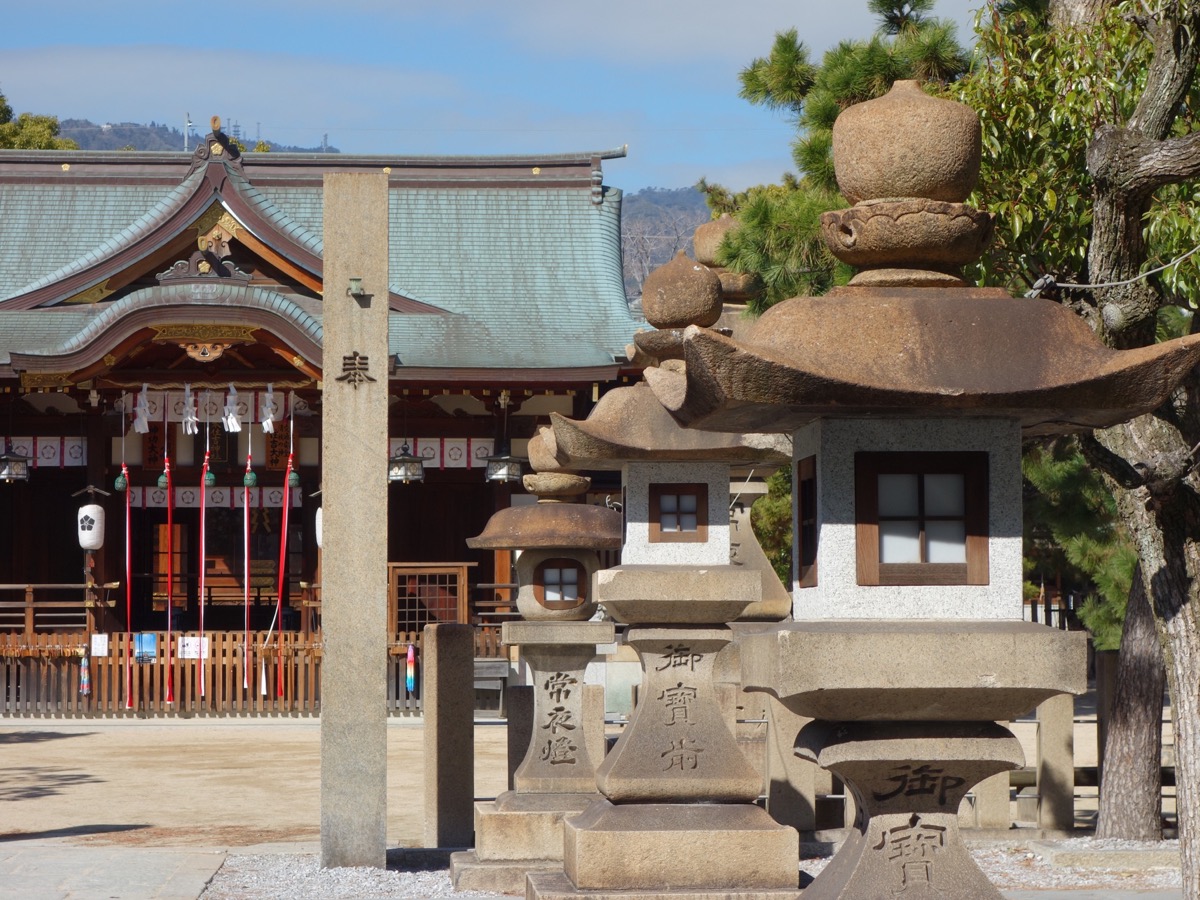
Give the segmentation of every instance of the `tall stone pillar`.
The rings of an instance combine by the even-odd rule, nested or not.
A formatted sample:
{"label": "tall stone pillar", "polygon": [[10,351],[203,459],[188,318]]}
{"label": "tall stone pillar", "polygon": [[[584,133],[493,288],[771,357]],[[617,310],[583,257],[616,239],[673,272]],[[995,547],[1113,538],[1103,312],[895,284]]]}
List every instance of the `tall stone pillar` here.
{"label": "tall stone pillar", "polygon": [[[374,173],[337,173],[324,176],[324,242],[322,467],[323,545],[323,641],[321,731],[321,865],[386,867],[386,818],[387,510],[386,475],[388,456],[388,176]],[[361,292],[355,297],[348,293],[351,278],[361,278]]]}

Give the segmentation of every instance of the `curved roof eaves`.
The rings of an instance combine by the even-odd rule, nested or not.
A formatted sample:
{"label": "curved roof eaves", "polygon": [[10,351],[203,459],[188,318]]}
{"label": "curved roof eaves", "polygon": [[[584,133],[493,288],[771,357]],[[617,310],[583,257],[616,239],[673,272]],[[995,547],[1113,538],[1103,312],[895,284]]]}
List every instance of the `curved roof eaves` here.
{"label": "curved roof eaves", "polygon": [[145,288],[108,305],[73,335],[55,347],[24,351],[32,356],[55,356],[77,352],[99,338],[119,321],[134,311],[154,307],[171,307],[185,305],[190,309],[202,309],[206,307],[237,307],[263,310],[288,319],[318,345],[322,342],[323,331],[320,319],[294,300],[269,289],[254,286],[230,285],[216,298],[207,294],[198,294],[192,290],[193,285],[183,284]]}
{"label": "curved roof eaves", "polygon": [[255,208],[263,219],[280,232],[286,234],[295,242],[318,257],[323,253],[323,242],[321,236],[312,232],[297,221],[268,195],[254,186],[244,175],[230,169],[229,179],[235,190],[245,202]]}
{"label": "curved roof eaves", "polygon": [[98,312],[94,306],[76,306],[52,311],[40,310],[0,310],[0,366],[11,363],[11,352],[30,353],[67,341],[79,332]]}

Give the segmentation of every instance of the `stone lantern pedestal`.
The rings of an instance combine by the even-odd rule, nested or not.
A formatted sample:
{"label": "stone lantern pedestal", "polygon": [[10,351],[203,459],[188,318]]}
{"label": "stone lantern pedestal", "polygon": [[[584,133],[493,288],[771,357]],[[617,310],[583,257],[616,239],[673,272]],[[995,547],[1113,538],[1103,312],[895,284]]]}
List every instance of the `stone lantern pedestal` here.
{"label": "stone lantern pedestal", "polygon": [[[451,855],[451,877],[455,888],[520,892],[530,871],[561,871],[563,855],[563,819],[566,814],[586,809],[598,797],[595,765],[585,736],[589,731],[583,702],[585,666],[596,656],[597,644],[611,644],[616,637],[613,623],[586,621],[597,608],[586,587],[599,564],[597,550],[620,547],[621,519],[614,510],[570,501],[586,492],[590,479],[572,474],[540,472],[522,479],[525,487],[540,498],[533,506],[510,507],[494,514],[481,534],[467,541],[473,549],[522,549],[516,564],[518,609],[526,620],[503,624],[502,643],[519,648],[530,668],[534,690],[533,726],[530,744],[513,780],[514,789],[475,807],[475,849]],[[602,722],[593,720],[602,734]]]}
{"label": "stone lantern pedestal", "polygon": [[1025,758],[1016,737],[994,720],[1011,720],[1056,693],[1084,691],[1086,645],[1083,632],[1065,632],[1019,621],[932,620],[831,620],[800,623],[742,637],[741,661],[745,688],[773,693],[793,712],[816,719],[799,730],[795,753],[834,772],[846,782],[857,804],[857,818],[848,838],[829,865],[804,892],[805,900],[899,896],[918,898],[953,897],[962,900],[1000,900],[1001,894],[984,876],[961,841],[957,817],[960,801],[984,778],[1022,766]]}
{"label": "stone lantern pedestal", "polygon": [[744,757],[720,710],[712,674],[716,654],[733,639],[726,625],[762,594],[759,574],[731,566],[634,565],[599,571],[595,578],[597,599],[614,618],[630,625],[626,641],[637,651],[644,671],[638,705],[625,733],[597,771],[597,784],[603,796],[583,813],[565,818],[563,874],[530,874],[527,898],[583,897],[634,900],[663,897],[798,898],[798,835],[794,829],[777,824],[755,802],[761,790],[761,777]]}

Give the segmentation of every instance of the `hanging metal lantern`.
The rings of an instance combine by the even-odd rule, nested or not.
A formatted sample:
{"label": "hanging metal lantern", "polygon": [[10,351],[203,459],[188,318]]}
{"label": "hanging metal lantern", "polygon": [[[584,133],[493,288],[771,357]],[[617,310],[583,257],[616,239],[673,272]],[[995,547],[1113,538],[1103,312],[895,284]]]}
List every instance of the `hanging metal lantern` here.
{"label": "hanging metal lantern", "polygon": [[399,454],[389,459],[388,478],[389,482],[401,482],[406,484],[414,482],[423,482],[425,473],[423,460],[419,457],[412,455],[408,444],[404,443]]}
{"label": "hanging metal lantern", "polygon": [[499,448],[499,453],[486,459],[485,480],[493,482],[510,482],[519,481],[522,476],[522,464],[525,460],[511,455],[508,444],[504,441]]}
{"label": "hanging metal lantern", "polygon": [[10,449],[6,449],[0,456],[0,481],[7,483],[29,480],[29,466],[30,458],[14,453]]}

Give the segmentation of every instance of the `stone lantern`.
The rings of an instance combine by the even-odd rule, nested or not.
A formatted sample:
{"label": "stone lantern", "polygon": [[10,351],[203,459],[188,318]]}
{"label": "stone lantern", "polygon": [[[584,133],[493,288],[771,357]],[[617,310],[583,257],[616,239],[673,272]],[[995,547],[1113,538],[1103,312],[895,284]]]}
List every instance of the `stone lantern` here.
{"label": "stone lantern", "polygon": [[[623,473],[625,534],[620,566],[595,573],[595,597],[609,616],[626,627],[625,642],[638,654],[642,678],[633,718],[596,773],[601,799],[564,820],[564,870],[530,874],[527,896],[544,898],[697,896],[794,898],[798,896],[798,832],[776,822],[757,803],[764,777],[747,759],[735,737],[732,711],[723,701],[719,658],[735,637],[729,623],[753,610],[756,618],[777,621],[788,612],[770,588],[781,589],[775,574],[731,558],[729,522],[730,466],[737,463],[779,464],[784,444],[771,436],[711,434],[680,429],[643,383],[607,393],[584,422],[555,415],[530,445],[530,459],[539,466],[578,469],[618,469]],[[722,307],[716,275],[681,255],[647,279],[643,301],[648,320],[660,330],[635,336],[641,358],[666,367],[677,364],[683,327],[695,321],[715,323]]]}
{"label": "stone lantern", "polygon": [[474,549],[507,549],[520,551],[516,564],[518,586],[517,607],[524,620],[503,623],[502,642],[518,646],[530,669],[534,698],[532,737],[527,752],[513,776],[514,789],[475,807],[475,850],[452,854],[450,874],[457,889],[520,891],[529,872],[561,871],[563,863],[563,819],[566,814],[580,812],[600,797],[596,785],[596,769],[603,755],[603,707],[593,711],[585,706],[584,668],[596,657],[598,644],[611,644],[616,636],[612,621],[587,621],[597,609],[591,581],[599,565],[598,550],[614,550],[621,545],[621,519],[613,509],[572,502],[587,490],[591,479],[564,472],[541,472],[523,477],[524,487],[539,497],[535,505],[505,508],[493,515],[480,535],[466,542]]}
{"label": "stone lantern", "polygon": [[821,297],[797,297],[773,306],[737,341],[707,328],[689,327],[682,335],[682,365],[647,369],[645,377],[660,401],[683,425],[721,432],[779,432],[793,435],[795,502],[801,510],[794,548],[794,623],[742,638],[741,663],[745,688],[771,693],[810,722],[796,735],[796,753],[839,774],[859,807],[851,834],[828,868],[803,892],[806,900],[884,896],[1000,898],[960,842],[957,820],[959,801],[979,780],[1022,765],[1021,746],[1002,724],[1050,697],[1085,689],[1085,637],[1021,621],[1021,438],[1108,426],[1156,408],[1200,358],[1200,336],[1127,351],[1109,349],[1069,310],[1046,299],[1013,299],[1004,290],[967,287],[959,270],[979,253],[992,233],[992,217],[964,205],[979,172],[979,120],[967,107],[929,97],[913,82],[899,82],[888,96],[846,110],[834,125],[835,170],[852,208],[825,214],[822,227],[831,252],[861,270],[850,284]]}

